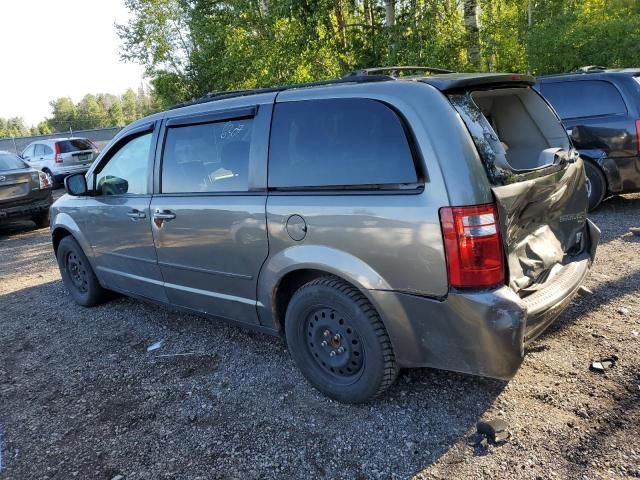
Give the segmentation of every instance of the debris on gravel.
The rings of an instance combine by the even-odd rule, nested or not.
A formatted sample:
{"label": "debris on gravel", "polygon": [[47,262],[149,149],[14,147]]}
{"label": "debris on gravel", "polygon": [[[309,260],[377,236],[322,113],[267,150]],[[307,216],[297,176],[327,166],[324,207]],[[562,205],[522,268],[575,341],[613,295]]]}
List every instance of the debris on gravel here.
{"label": "debris on gravel", "polygon": [[[585,285],[594,293],[577,297],[555,323],[527,349],[523,365],[510,383],[429,369],[403,371],[388,392],[369,404],[352,406],[335,403],[310,387],[295,367],[282,340],[123,297],[89,310],[75,305],[63,287],[52,252],[49,232],[23,223],[0,229],[0,411],[2,480],[43,479],[153,480],[160,479],[409,479],[619,479],[640,478],[640,242],[627,233],[640,219],[640,194],[609,198],[591,217],[603,231],[596,261]],[[479,419],[502,419],[508,426],[509,440],[497,447],[475,431]],[[595,358],[618,356],[616,366],[597,376],[587,367]],[[146,348],[164,338],[161,349],[148,353]]]}
{"label": "debris on gravel", "polygon": [[504,442],[509,438],[508,425],[503,419],[494,419],[489,421],[479,421],[477,424],[477,432],[490,440],[494,444],[499,444]]}

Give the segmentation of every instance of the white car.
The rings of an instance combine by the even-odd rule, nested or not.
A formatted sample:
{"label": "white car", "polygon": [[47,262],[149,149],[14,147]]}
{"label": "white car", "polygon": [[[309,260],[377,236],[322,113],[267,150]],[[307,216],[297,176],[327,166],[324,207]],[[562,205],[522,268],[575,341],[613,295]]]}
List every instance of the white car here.
{"label": "white car", "polygon": [[61,183],[66,176],[77,173],[85,173],[93,163],[99,152],[96,146],[89,139],[72,137],[73,138],[63,138],[39,140],[28,145],[22,153],[21,156],[30,166],[46,173],[51,177],[54,183]]}

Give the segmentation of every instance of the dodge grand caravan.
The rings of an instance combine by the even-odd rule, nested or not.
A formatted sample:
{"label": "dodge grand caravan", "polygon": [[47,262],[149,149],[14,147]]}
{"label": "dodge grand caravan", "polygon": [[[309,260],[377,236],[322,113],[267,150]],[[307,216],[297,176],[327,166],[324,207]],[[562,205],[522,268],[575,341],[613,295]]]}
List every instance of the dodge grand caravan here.
{"label": "dodge grand caravan", "polygon": [[66,178],[67,193],[52,208],[53,245],[64,283],[75,301],[88,308],[104,301],[108,289],[207,316],[227,319],[284,337],[293,358],[310,383],[329,396],[343,402],[364,402],[387,389],[401,368],[426,366],[506,379],[516,374],[525,349],[565,308],[587,275],[599,240],[599,229],[586,218],[587,200],[584,167],[555,113],[532,87],[534,78],[509,74],[457,74],[412,67],[419,75],[391,76],[372,68],[338,80],[209,96],[135,122],[117,135],[86,174]]}

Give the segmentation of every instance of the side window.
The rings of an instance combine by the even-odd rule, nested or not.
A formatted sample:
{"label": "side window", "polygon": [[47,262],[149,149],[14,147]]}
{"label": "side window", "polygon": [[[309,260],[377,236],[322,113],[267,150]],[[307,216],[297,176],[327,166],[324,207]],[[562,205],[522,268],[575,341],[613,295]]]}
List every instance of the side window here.
{"label": "side window", "polygon": [[34,156],[34,145],[29,145],[22,153],[22,157],[28,159]]}
{"label": "side window", "polygon": [[152,136],[151,132],[134,138],[123,145],[108,161],[96,176],[96,195],[144,194],[148,193],[147,189],[149,169],[149,159]]}
{"label": "side window", "polygon": [[278,188],[384,185],[414,183],[418,181],[412,154],[407,135],[397,114],[383,103],[366,99],[330,99],[280,103],[275,106],[269,154],[269,186]]}
{"label": "side window", "polygon": [[397,114],[381,102],[367,99],[331,99],[280,103],[275,106],[271,136],[268,179],[270,187],[313,187],[399,184],[416,183],[417,177],[412,154],[405,130]]}
{"label": "side window", "polygon": [[34,156],[39,158],[40,157],[44,156],[44,145],[40,144],[36,144],[35,147],[35,151]]}
{"label": "side window", "polygon": [[562,119],[566,119],[617,114],[625,114],[627,110],[624,101],[616,87],[607,81],[593,80],[546,83],[541,84],[541,92],[552,104]]}
{"label": "side window", "polygon": [[244,191],[248,191],[249,156],[253,126],[253,118],[168,128],[163,152],[161,189],[162,193],[186,193]]}
{"label": "side window", "polygon": [[46,145],[44,145],[44,155],[49,156],[49,155],[53,155],[54,153],[52,148]]}

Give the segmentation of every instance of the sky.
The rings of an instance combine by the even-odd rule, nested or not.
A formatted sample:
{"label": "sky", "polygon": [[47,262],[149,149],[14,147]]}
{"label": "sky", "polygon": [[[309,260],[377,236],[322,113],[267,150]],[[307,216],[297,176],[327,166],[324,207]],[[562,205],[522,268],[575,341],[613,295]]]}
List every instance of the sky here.
{"label": "sky", "polygon": [[125,23],[129,16],[123,0],[0,0],[2,19],[0,26],[0,117],[23,117],[28,126],[34,125],[51,115],[50,101],[62,96],[70,96],[76,103],[87,93],[109,93],[120,95],[130,88],[137,90],[143,80],[143,67],[132,63],[125,63],[119,60],[120,42],[113,23]]}

